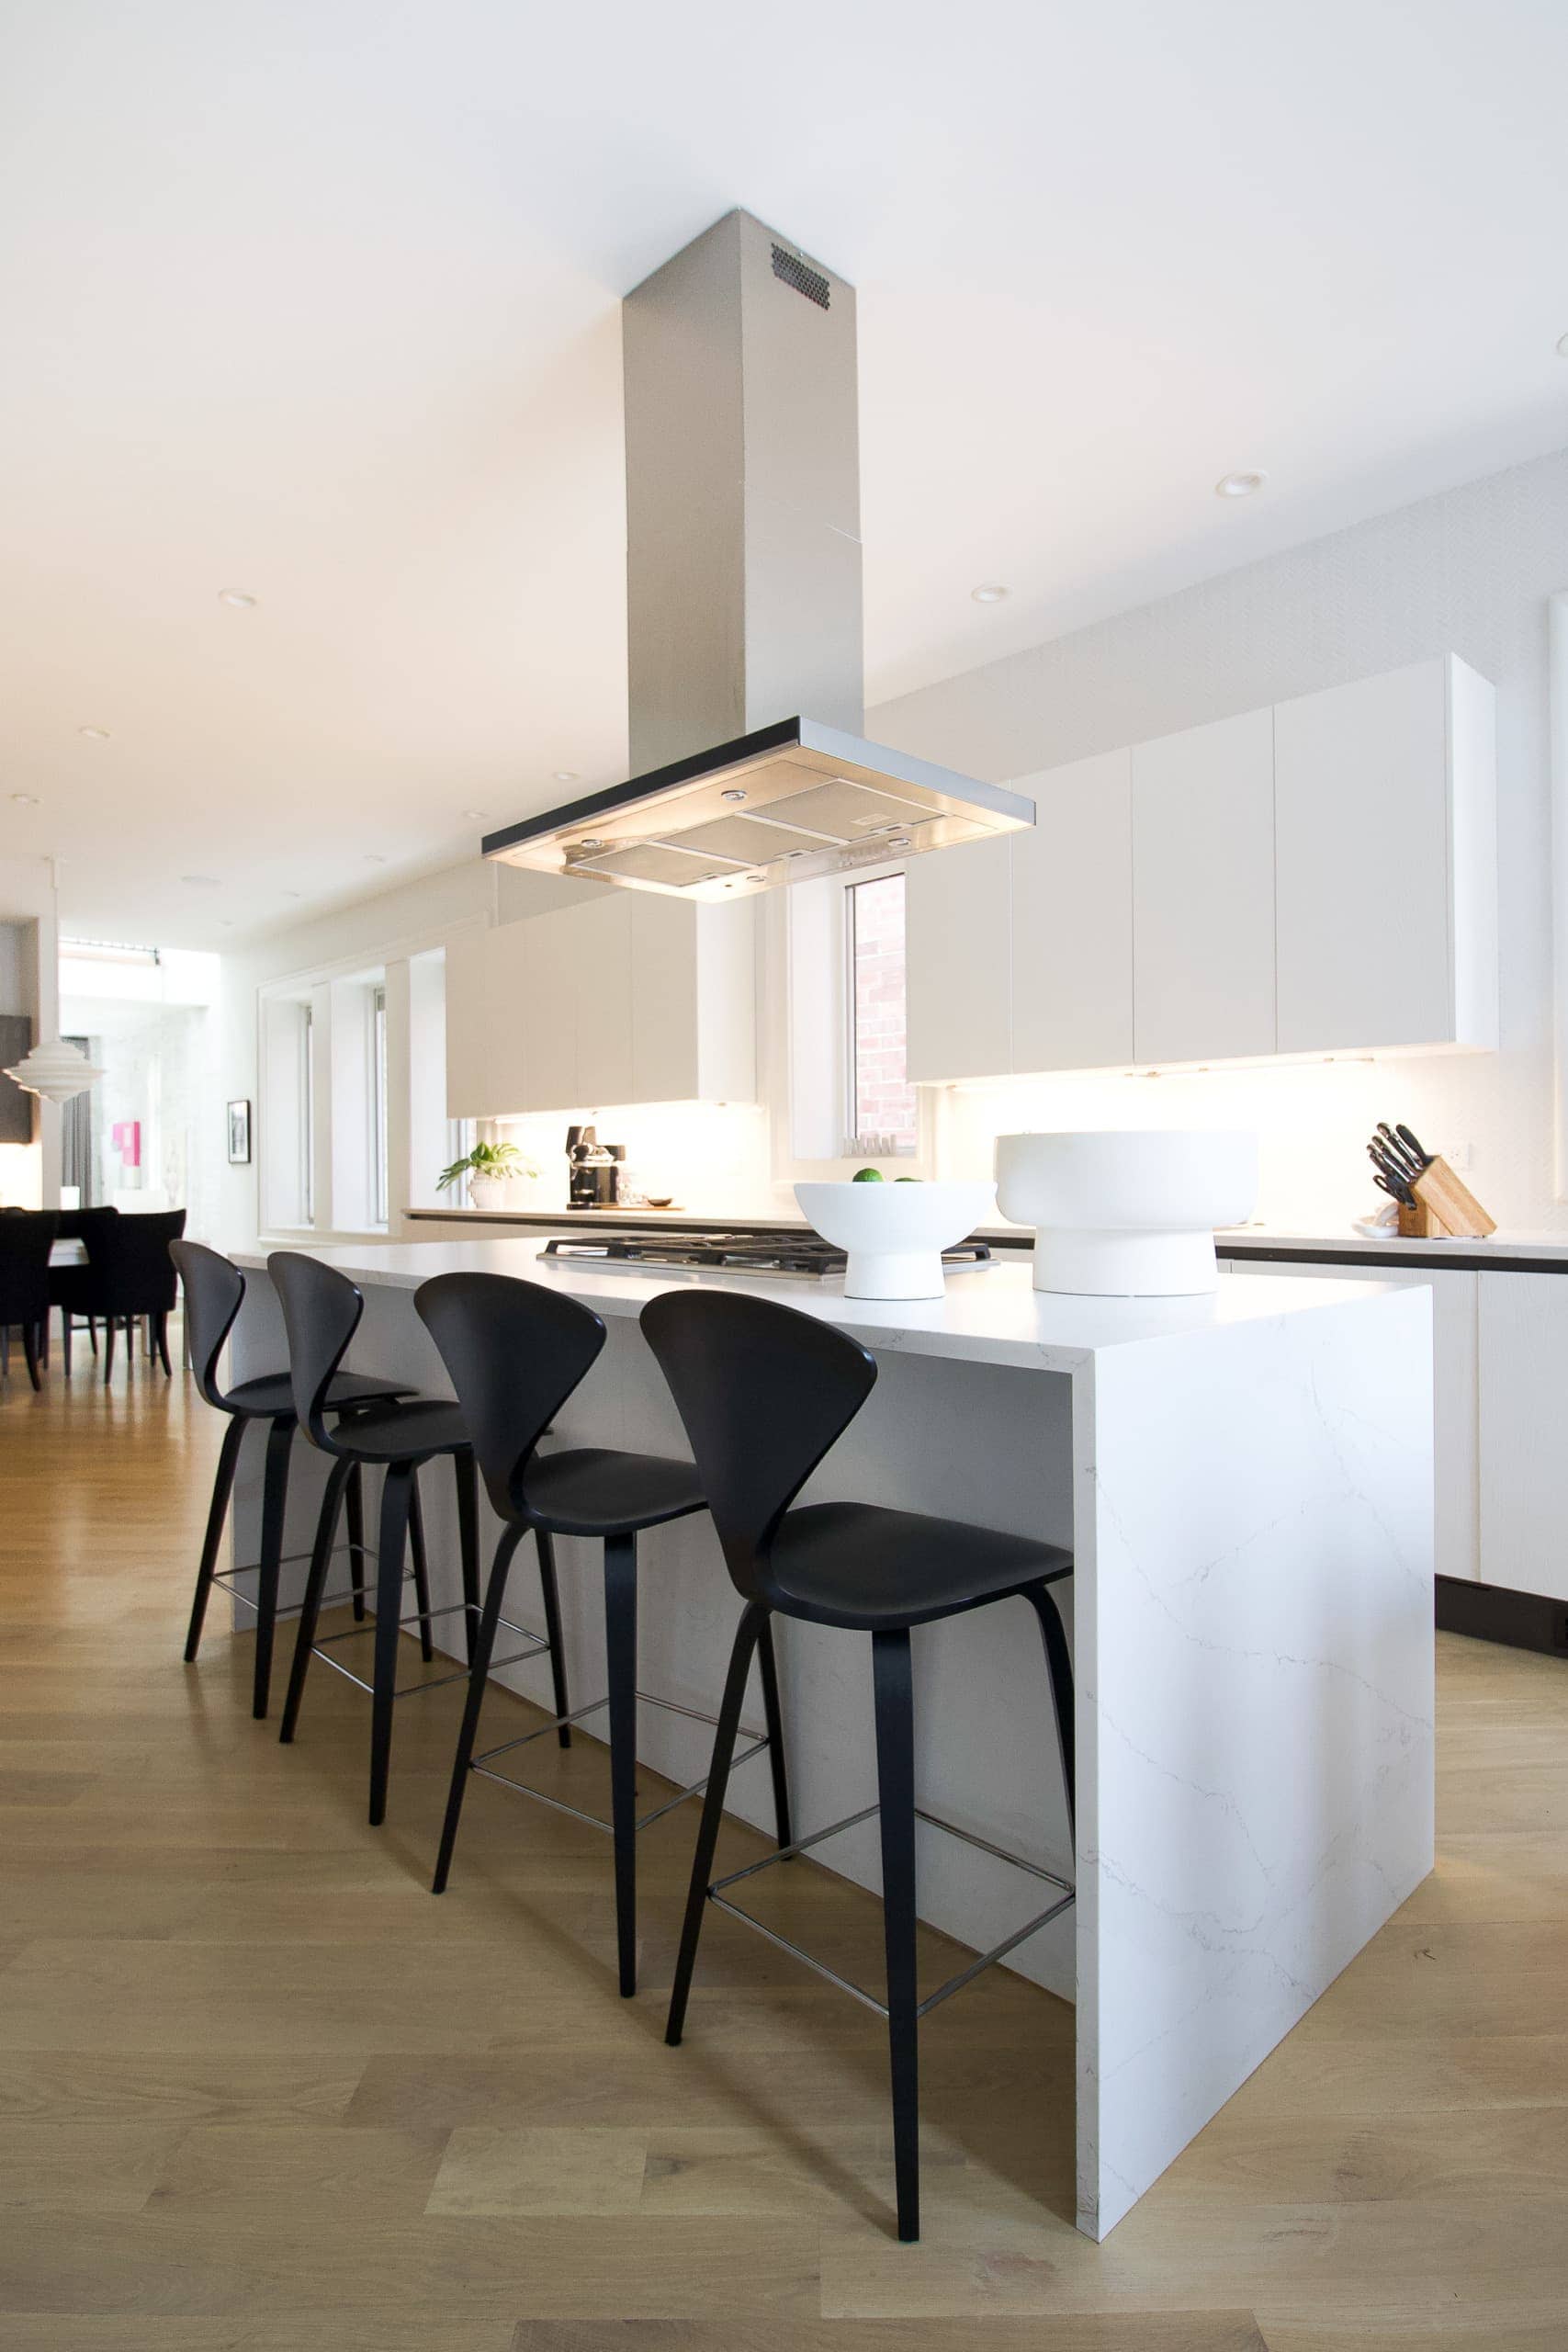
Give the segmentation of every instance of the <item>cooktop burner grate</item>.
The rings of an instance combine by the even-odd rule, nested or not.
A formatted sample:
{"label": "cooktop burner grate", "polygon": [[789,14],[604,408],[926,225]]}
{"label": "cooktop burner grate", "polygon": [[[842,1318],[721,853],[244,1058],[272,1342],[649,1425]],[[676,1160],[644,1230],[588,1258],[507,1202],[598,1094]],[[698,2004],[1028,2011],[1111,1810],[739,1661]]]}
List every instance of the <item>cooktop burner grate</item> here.
{"label": "cooktop burner grate", "polygon": [[[843,1272],[847,1253],[815,1234],[770,1236],[714,1230],[706,1232],[556,1237],[547,1243],[543,1255],[547,1259],[592,1264],[604,1271],[711,1271],[820,1279]],[[974,1269],[993,1261],[989,1245],[971,1241],[943,1252],[943,1265],[950,1270]]]}

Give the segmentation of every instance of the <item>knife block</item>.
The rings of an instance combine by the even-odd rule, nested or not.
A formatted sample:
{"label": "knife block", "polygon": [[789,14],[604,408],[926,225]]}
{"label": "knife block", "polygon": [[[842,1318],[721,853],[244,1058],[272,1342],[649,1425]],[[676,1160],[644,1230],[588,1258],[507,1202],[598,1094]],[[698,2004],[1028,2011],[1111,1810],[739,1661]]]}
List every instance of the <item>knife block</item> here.
{"label": "knife block", "polygon": [[1399,1205],[1398,1230],[1403,1238],[1427,1238],[1444,1236],[1481,1238],[1496,1231],[1495,1223],[1442,1158],[1435,1158],[1411,1186],[1416,1199],[1414,1208]]}

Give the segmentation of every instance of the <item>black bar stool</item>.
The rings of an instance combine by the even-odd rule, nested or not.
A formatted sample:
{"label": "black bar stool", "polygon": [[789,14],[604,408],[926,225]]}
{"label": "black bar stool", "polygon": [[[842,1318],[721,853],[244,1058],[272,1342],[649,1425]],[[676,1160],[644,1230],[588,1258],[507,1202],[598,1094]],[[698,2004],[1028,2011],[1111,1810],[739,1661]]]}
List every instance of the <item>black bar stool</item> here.
{"label": "black bar stool", "polygon": [[[368,1820],[377,1826],[385,1820],[395,1701],[399,1637],[403,1623],[418,1623],[423,1661],[434,1659],[431,1627],[434,1618],[463,1612],[468,1657],[472,1661],[479,1600],[477,1486],[468,1432],[457,1405],[443,1399],[399,1398],[329,1424],[325,1419],[333,1380],[364,1314],[363,1294],[343,1272],[299,1253],[273,1252],[267,1261],[285,1319],[296,1414],[308,1440],[333,1457],[302,1604],[280,1736],[285,1745],[293,1741],[310,1659],[314,1655],[373,1697]],[[354,1636],[356,1627],[317,1643],[317,1628],[341,1502],[356,1467],[383,1469],[379,1515],[372,1679],[368,1683],[333,1657],[331,1645]],[[452,1457],[458,1510],[463,1600],[431,1610],[417,1474],[422,1464],[444,1453]],[[406,1555],[412,1548],[417,1611],[407,1620],[399,1618]],[[468,1673],[467,1665],[455,1673],[407,1687],[411,1692],[434,1690]]]}
{"label": "black bar stool", "polygon": [[[218,1361],[246,1293],[243,1274],[224,1257],[199,1244],[175,1239],[167,1250],[184,1287],[189,1356],[197,1388],[207,1402],[230,1419],[219,1456],[184,1656],[188,1664],[197,1658],[210,1590],[215,1582],[228,1586],[232,1598],[254,1611],[257,1623],[252,1713],[260,1720],[267,1710],[281,1566],[305,1555],[282,1554],[289,1464],[297,1416],[288,1372],[262,1375],[225,1389],[218,1378]],[[220,1571],[216,1565],[245,1428],[256,1420],[269,1423],[264,1471],[261,1546],[256,1563]],[[358,1374],[339,1374],[325,1398],[326,1409],[346,1413],[407,1393],[398,1384]],[[356,1617],[363,1618],[363,1524],[360,1483],[356,1473],[349,1486],[350,1573]],[[232,1579],[254,1572],[258,1578],[255,1600],[234,1586]]]}
{"label": "black bar stool", "polygon": [[[416,1293],[415,1306],[440,1351],[470,1430],[491,1506],[504,1524],[485,1596],[433,1890],[439,1894],[446,1885],[469,1771],[474,1771],[612,1832],[615,1856],[619,1990],[626,1997],[636,1991],[636,1833],[703,1788],[701,1781],[637,1817],[637,1707],[638,1700],[690,1715],[694,1711],[637,1688],[637,1533],[706,1507],[697,1473],[690,1463],[599,1448],[568,1449],[541,1458],[535,1450],[552,1418],[584,1378],[604,1344],[605,1325],[592,1310],[552,1288],[507,1277],[456,1272],[433,1278]],[[609,1823],[490,1769],[492,1759],[548,1733],[552,1724],[476,1756],[474,1750],[496,1628],[510,1564],[525,1532],[536,1534],[555,1680],[556,1727],[565,1747],[572,1722],[608,1707],[612,1815]],[[608,1696],[569,1713],[551,1538],[558,1533],[603,1541]],[[780,1845],[790,1834],[772,1642],[764,1626],[758,1636],[766,1725],[746,1755],[769,1747]]]}
{"label": "black bar stool", "polygon": [[[722,1890],[784,1858],[776,1855],[709,1883],[750,1651],[765,1637],[771,1612],[872,1634],[879,1803],[786,1849],[793,1855],[880,1813],[887,1999],[881,2003],[792,1944],[787,1948],[888,2018],[899,2238],[919,2237],[918,2030],[919,2018],[1064,1910],[1075,1899],[1070,1883],[928,1815],[915,1804],[910,1630],[1002,1599],[1020,1598],[1034,1611],[1043,1640],[1070,1820],[1073,1807],[1073,1688],[1068,1646],[1050,1588],[1072,1572],[1072,1555],[1049,1543],[884,1507],[840,1501],[790,1510],[792,1500],[863,1405],[877,1377],[874,1356],[839,1331],[803,1313],[752,1297],[692,1290],[661,1295],[643,1308],[641,1327],[667,1378],[689,1436],[733,1581],[746,1602],[728,1670],[693,1871],[666,2039],[679,2044],[706,1900],[757,1926]],[[916,1819],[957,1835],[1060,1889],[1058,1900],[921,2002],[916,1987]]]}

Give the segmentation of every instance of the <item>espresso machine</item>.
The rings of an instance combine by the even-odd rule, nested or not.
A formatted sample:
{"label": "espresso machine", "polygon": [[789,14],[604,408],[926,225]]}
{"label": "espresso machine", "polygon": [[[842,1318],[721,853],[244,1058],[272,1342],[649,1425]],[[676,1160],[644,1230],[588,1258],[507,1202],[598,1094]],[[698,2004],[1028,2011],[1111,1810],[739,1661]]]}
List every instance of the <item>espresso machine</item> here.
{"label": "espresso machine", "polygon": [[622,1165],[626,1158],[626,1146],[599,1143],[594,1125],[570,1125],[567,1135],[567,1153],[569,1163],[569,1208],[573,1209],[610,1209],[618,1204]]}

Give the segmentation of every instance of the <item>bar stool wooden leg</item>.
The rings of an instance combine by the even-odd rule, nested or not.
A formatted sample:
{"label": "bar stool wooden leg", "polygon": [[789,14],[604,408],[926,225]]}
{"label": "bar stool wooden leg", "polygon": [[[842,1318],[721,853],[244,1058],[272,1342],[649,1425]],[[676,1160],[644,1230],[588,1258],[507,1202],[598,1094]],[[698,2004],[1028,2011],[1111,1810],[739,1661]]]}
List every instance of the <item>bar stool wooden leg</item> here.
{"label": "bar stool wooden leg", "polygon": [[461,1571],[464,1602],[465,1655],[471,1669],[474,1662],[480,1600],[478,1518],[477,1473],[472,1452],[456,1452],[452,1456],[457,1504]]}
{"label": "bar stool wooden leg", "polygon": [[333,1552],[342,1498],[357,1476],[358,1465],[340,1458],[333,1462],[322,1500],[299,1619],[280,1734],[281,1744],[293,1742],[318,1625],[321,1604]]}
{"label": "bar stool wooden leg", "polygon": [[792,1843],[791,1820],[779,1689],[771,1616],[764,1620],[757,1645],[775,1814],[776,1841],[781,1849]]}
{"label": "bar stool wooden leg", "polygon": [[434,1651],[430,1616],[431,1600],[422,1506],[416,1466],[409,1470],[408,1490],[410,1543],[412,1547],[414,1586],[420,1623],[420,1640],[422,1658],[427,1664],[433,1662]]}
{"label": "bar stool wooden leg", "polygon": [[205,1536],[197,1580],[184,1655],[186,1663],[196,1661],[202,1630],[245,1425],[242,1418],[232,1416],[224,1433],[216,1471]]}
{"label": "bar stool wooden leg", "polygon": [[364,1623],[366,1613],[364,1558],[365,1526],[363,1499],[363,1482],[361,1465],[356,1461],[351,1464],[344,1489],[349,1545],[349,1571],[353,1600],[353,1614],[355,1623]]}
{"label": "bar stool wooden leg", "polygon": [[368,1818],[372,1826],[385,1821],[399,1648],[399,1623],[414,1476],[412,1464],[393,1462],[386,1468],[381,1496],[374,1644],[371,1755]]}
{"label": "bar stool wooden leg", "polygon": [[623,1997],[630,1997],[636,1991],[637,1620],[637,1570],[635,1536],[607,1537],[604,1545],[604,1585],[613,1835],[614,1844],[619,1989]]}
{"label": "bar stool wooden leg", "polygon": [[750,1673],[752,1650],[767,1625],[769,1612],[754,1602],[744,1609],[734,1641],[716,1730],[714,1747],[693,1864],[665,2039],[669,2046],[679,2046],[705,1907],[734,1747]]}
{"label": "bar stool wooden leg", "polygon": [[273,1419],[269,1426],[265,1462],[261,1545],[257,1571],[257,1603],[253,1702],[253,1716],[259,1721],[267,1714],[284,1535],[288,1484],[295,1426],[292,1418]]}
{"label": "bar stool wooden leg", "polygon": [[911,1652],[908,1630],[873,1633],[874,1675],[884,1893],[885,1936],[898,2238],[914,2242],[919,2235],[919,2194],[915,1837]]}
{"label": "bar stool wooden leg", "polygon": [[493,1649],[500,1611],[512,1560],[524,1530],[519,1526],[508,1526],[499,1543],[476,1634],[464,1713],[456,1755],[432,1891],[438,1895],[446,1888],[485,1692],[485,1683]]}
{"label": "bar stool wooden leg", "polygon": [[[562,1719],[570,1713],[567,1674],[561,1638],[561,1622],[552,1539],[544,1529],[536,1529],[536,1541],[552,1676],[555,1713]],[[571,1725],[563,1720],[558,1724],[558,1743],[562,1749],[570,1749],[571,1743]]]}

